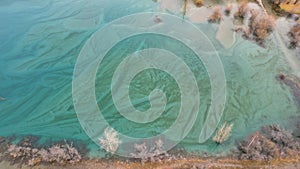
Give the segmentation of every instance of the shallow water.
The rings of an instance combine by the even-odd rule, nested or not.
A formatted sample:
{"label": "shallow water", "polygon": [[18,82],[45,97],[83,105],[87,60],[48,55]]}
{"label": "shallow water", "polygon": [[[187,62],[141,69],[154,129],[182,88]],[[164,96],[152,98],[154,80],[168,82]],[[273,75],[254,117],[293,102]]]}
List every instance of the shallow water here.
{"label": "shallow water", "polygon": [[[72,102],[72,79],[75,63],[81,49],[89,37],[97,30],[111,21],[120,17],[138,12],[162,12],[158,4],[148,0],[144,0],[86,1],[75,0],[61,1],[33,0],[29,1],[0,1],[0,54],[0,96],[7,99],[0,102],[0,135],[6,136],[15,135],[19,137],[27,135],[34,135],[41,136],[41,142],[60,140],[80,140],[86,143],[91,149],[91,155],[104,156],[104,151],[98,152],[99,147],[91,141],[79,124]],[[232,135],[228,141],[218,146],[210,140],[202,144],[197,142],[200,131],[210,105],[210,92],[211,88],[205,68],[199,59],[185,46],[179,42],[164,36],[146,34],[130,38],[118,44],[108,53],[99,67],[96,78],[107,79],[107,81],[96,81],[96,94],[99,108],[103,109],[105,117],[112,126],[121,133],[141,137],[153,136],[160,133],[168,128],[176,118],[180,103],[178,88],[174,80],[166,72],[155,70],[148,70],[140,73],[133,81],[130,90],[130,96],[135,107],[139,110],[146,110],[150,106],[147,97],[155,87],[164,90],[168,99],[168,104],[164,113],[159,119],[151,124],[135,124],[120,116],[113,105],[110,92],[110,80],[117,64],[128,54],[144,48],[155,47],[163,47],[179,55],[192,70],[200,87],[201,98],[200,113],[196,120],[196,124],[186,138],[181,142],[181,146],[190,151],[200,153],[206,152],[213,153],[219,153],[228,151],[235,146],[235,142],[242,139],[263,125],[277,123],[288,128],[294,125],[292,119],[299,114],[299,110],[288,87],[282,85],[274,77],[279,74],[292,72],[289,63],[277,42],[276,38],[271,39],[265,49],[236,35],[234,44],[226,49],[215,39],[218,28],[216,24],[199,23],[195,25],[208,36],[214,45],[222,61],[227,81],[227,100],[222,122],[226,121],[234,124]]]}

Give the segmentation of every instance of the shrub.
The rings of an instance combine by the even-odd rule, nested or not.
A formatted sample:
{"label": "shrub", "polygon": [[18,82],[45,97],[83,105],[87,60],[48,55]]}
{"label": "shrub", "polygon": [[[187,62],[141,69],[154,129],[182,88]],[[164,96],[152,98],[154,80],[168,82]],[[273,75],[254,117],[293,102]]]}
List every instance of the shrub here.
{"label": "shrub", "polygon": [[296,154],[299,150],[299,146],[298,142],[294,139],[291,133],[283,129],[278,125],[268,125],[270,126],[263,127],[263,132],[257,132],[244,141],[240,142],[239,144],[240,156],[239,154],[240,159],[247,160],[270,160],[274,158],[285,157],[291,156]]}
{"label": "shrub", "polygon": [[224,11],[227,16],[229,15],[232,9],[232,4],[227,4],[226,9],[225,7],[225,11]]}
{"label": "shrub", "polygon": [[146,143],[140,144],[136,144],[134,145],[135,153],[131,153],[131,155],[134,159],[135,158],[141,159],[141,162],[144,163],[148,161],[155,162],[160,161],[165,158],[170,156],[169,155],[166,151],[163,150],[163,142],[160,140],[156,140],[154,144],[154,147],[150,148],[147,147]]}
{"label": "shrub", "polygon": [[289,149],[296,150],[299,146],[297,142],[296,142],[292,134],[289,132],[285,130],[278,125],[271,125],[264,127],[263,130],[268,139],[269,139],[278,145],[278,146],[283,152],[285,149]]}
{"label": "shrub", "polygon": [[208,21],[214,23],[219,23],[220,22],[222,18],[221,7],[220,6],[216,6],[213,13],[209,18]]}
{"label": "shrub", "polygon": [[270,160],[270,159],[279,157],[280,153],[279,149],[278,148],[275,143],[268,139],[263,135],[259,132],[256,132],[254,135],[250,136],[247,140],[240,143],[239,144],[239,148],[241,152],[240,157],[240,159],[245,160]]}
{"label": "shrub", "polygon": [[290,30],[288,34],[288,35],[290,38],[290,48],[295,48],[300,45],[300,23],[299,23],[295,25],[290,29]]}
{"label": "shrub", "polygon": [[249,26],[250,32],[252,32],[253,35],[256,41],[262,41],[269,36],[272,31],[274,30],[275,26],[275,19],[270,15],[265,14],[256,10],[252,10],[251,13],[252,14],[250,18]]}
{"label": "shrub", "polygon": [[29,165],[32,166],[37,164],[41,162],[58,163],[60,164],[73,163],[79,162],[81,160],[81,156],[77,150],[71,145],[73,144],[70,145],[65,142],[65,144],[59,145],[58,144],[54,145],[47,149],[42,149],[20,146],[19,146],[12,144],[9,147],[7,151],[9,156],[18,161],[25,162]]}
{"label": "shrub", "polygon": [[238,7],[238,11],[233,15],[236,17],[238,17],[243,19],[246,15],[249,9],[248,6],[248,2],[245,0],[243,0]]}

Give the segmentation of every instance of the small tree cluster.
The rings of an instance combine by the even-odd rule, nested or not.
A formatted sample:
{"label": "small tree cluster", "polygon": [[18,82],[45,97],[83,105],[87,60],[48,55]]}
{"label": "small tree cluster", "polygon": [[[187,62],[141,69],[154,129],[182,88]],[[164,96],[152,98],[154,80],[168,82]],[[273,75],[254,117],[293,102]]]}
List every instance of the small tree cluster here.
{"label": "small tree cluster", "polygon": [[221,7],[220,6],[216,6],[213,13],[208,19],[209,22],[214,23],[219,23],[220,22],[222,18]]}
{"label": "small tree cluster", "polygon": [[275,158],[286,157],[294,155],[299,151],[299,146],[298,142],[294,139],[290,132],[287,131],[281,128],[280,126],[276,125],[271,125],[263,128],[263,132],[257,132],[246,140],[239,143],[240,156],[240,159],[247,160],[270,160]]}
{"label": "small tree cluster", "polygon": [[251,12],[251,16],[249,20],[249,27],[247,31],[245,31],[245,37],[248,38],[255,40],[258,43],[262,45],[264,41],[270,34],[275,28],[275,19],[270,15],[268,15],[258,10],[252,10]]}
{"label": "small tree cluster", "polygon": [[288,34],[290,38],[291,42],[290,40],[290,48],[297,48],[295,47],[300,46],[300,22],[298,23],[291,28]]}
{"label": "small tree cluster", "polygon": [[121,143],[121,141],[118,136],[118,132],[116,131],[112,128],[106,128],[104,131],[104,137],[100,138],[99,137],[99,141],[100,143],[102,148],[108,152],[114,154],[117,150],[119,146]]}
{"label": "small tree cluster", "polygon": [[225,7],[225,11],[224,11],[227,16],[230,15],[232,8],[232,4],[227,4],[226,9]]}
{"label": "small tree cluster", "polygon": [[255,134],[251,136],[248,140],[244,141],[239,144],[239,150],[241,151],[240,158],[240,159],[245,160],[269,160],[274,158],[278,158],[280,156],[280,152],[278,148],[275,143],[268,139],[263,135],[259,132],[256,132]]}
{"label": "small tree cluster", "polygon": [[135,158],[141,159],[141,162],[144,163],[148,161],[155,162],[161,161],[162,160],[167,157],[169,157],[169,154],[165,151],[163,149],[163,142],[160,140],[156,140],[158,141],[155,141],[154,147],[148,148],[146,144],[147,143],[140,144],[136,144],[134,145],[135,153],[131,153],[131,155],[134,159]]}
{"label": "small tree cluster", "polygon": [[248,3],[246,0],[243,0],[238,7],[238,9],[236,13],[235,12],[234,17],[240,18],[244,19],[242,18],[245,18],[246,15],[249,10]]}
{"label": "small tree cluster", "polygon": [[263,129],[263,131],[268,139],[269,139],[276,144],[281,151],[282,152],[289,152],[289,150],[297,150],[299,147],[299,145],[294,138],[291,132],[289,132],[285,130],[278,125],[268,125],[270,126],[265,126]]}
{"label": "small tree cluster", "polygon": [[80,161],[81,160],[81,156],[78,152],[73,146],[66,143],[65,144],[59,145],[54,145],[47,149],[42,148],[42,149],[35,148],[29,147],[18,146],[13,144],[10,145],[7,151],[9,156],[13,158],[16,161],[26,162],[28,165],[32,166],[37,164],[41,162],[54,163],[64,164],[71,163],[75,163]]}

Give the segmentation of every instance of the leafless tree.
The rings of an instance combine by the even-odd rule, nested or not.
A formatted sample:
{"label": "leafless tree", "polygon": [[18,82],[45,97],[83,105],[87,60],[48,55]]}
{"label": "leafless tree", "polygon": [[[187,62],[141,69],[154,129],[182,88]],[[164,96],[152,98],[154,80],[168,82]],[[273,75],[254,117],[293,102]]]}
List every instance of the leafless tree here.
{"label": "leafless tree", "polygon": [[214,9],[214,11],[212,15],[208,18],[208,21],[212,23],[219,23],[220,22],[222,18],[221,7],[220,6],[216,6]]}
{"label": "leafless tree", "polygon": [[291,28],[288,34],[290,38],[291,42],[290,40],[290,48],[297,48],[295,47],[300,46],[300,22],[298,23]]}
{"label": "leafless tree", "polygon": [[227,16],[231,13],[232,8],[232,4],[227,4],[226,9],[225,7],[225,11],[224,11]]}
{"label": "leafless tree", "polygon": [[239,6],[238,7],[238,11],[233,15],[236,17],[242,18],[243,19],[246,15],[249,9],[247,0],[243,0],[243,2],[242,0]]}
{"label": "leafless tree", "polygon": [[269,37],[270,33],[274,30],[275,26],[275,20],[272,15],[268,15],[258,10],[251,10],[251,16],[249,20],[249,29],[247,33],[246,32],[246,36],[248,36],[260,44],[262,44],[267,37]]}

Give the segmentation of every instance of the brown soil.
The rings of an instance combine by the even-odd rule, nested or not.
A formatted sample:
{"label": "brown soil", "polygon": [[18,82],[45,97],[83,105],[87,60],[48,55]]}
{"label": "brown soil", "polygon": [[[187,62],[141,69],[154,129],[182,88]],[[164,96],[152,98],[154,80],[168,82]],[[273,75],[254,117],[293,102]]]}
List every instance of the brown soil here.
{"label": "brown soil", "polygon": [[139,168],[148,169],[186,169],[209,168],[213,169],[234,168],[287,168],[291,169],[295,168],[300,168],[300,156],[295,156],[294,158],[284,159],[279,159],[268,161],[255,161],[239,160],[227,158],[209,158],[205,159],[197,158],[184,159],[172,161],[156,162],[157,163],[150,162],[143,164],[139,162],[128,162],[116,160],[88,160],[82,161],[75,165],[60,166],[54,165],[40,165],[32,167],[25,166],[11,165],[7,162],[0,163],[0,169],[15,169],[19,168],[26,169],[32,168],[33,169],[54,169],[52,168],[59,169],[141,169]]}

